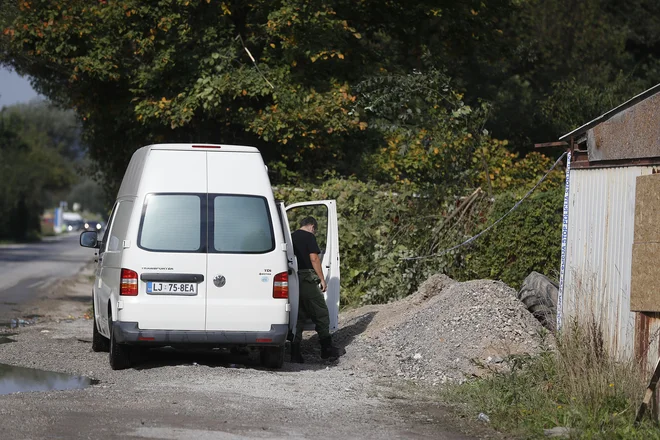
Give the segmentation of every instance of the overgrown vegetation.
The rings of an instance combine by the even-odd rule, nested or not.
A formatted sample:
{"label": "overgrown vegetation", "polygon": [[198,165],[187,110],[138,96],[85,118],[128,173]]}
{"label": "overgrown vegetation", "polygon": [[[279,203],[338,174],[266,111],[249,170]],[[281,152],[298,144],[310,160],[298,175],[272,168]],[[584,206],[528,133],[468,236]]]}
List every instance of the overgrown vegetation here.
{"label": "overgrown vegetation", "polygon": [[[499,139],[509,139],[511,151],[527,153],[534,143],[555,140],[558,135],[594,117],[653,84],[658,76],[658,61],[660,4],[653,0],[495,0],[471,1],[425,0],[412,4],[408,1],[340,0],[168,0],[164,1],[116,0],[101,1],[13,0],[0,5],[0,62],[32,76],[39,91],[60,105],[76,110],[83,123],[92,158],[102,164],[111,185],[122,175],[131,153],[142,144],[163,141],[220,142],[258,146],[271,166],[287,172],[273,175],[276,185],[286,176],[314,180],[328,171],[365,180],[383,149],[397,151],[400,161],[416,161],[418,151],[405,149],[406,137],[387,134],[404,126],[417,133],[420,139],[439,139],[429,151],[447,141],[462,156],[456,136],[438,136],[434,128],[452,125],[441,111],[434,112],[439,97],[456,97],[474,110],[489,102],[488,117],[482,126]],[[370,106],[355,105],[364,96],[369,96]]]}
{"label": "overgrown vegetation", "polygon": [[76,136],[77,126],[74,115],[70,112],[64,112],[45,105],[36,104],[10,107],[0,110],[0,239],[23,240],[33,240],[38,238],[40,229],[40,215],[45,207],[52,206],[57,194],[63,194],[76,178],[72,162],[77,154],[73,140]]}
{"label": "overgrown vegetation", "polygon": [[547,273],[559,265],[560,170],[518,213],[470,247],[429,259],[411,260],[407,258],[436,254],[464,240],[496,219],[547,170],[553,160],[532,151],[532,143],[550,141],[654,84],[660,69],[659,3],[651,0],[494,0],[472,1],[424,0],[419,2],[359,0],[164,0],[150,3],[138,0],[83,1],[24,0],[0,3],[0,63],[32,77],[36,89],[55,103],[77,113],[97,176],[102,176],[108,197],[113,198],[133,150],[154,142],[210,142],[258,146],[267,163],[274,186],[304,188],[304,192],[280,194],[288,202],[321,195],[340,199],[345,303],[383,302],[409,294],[429,273],[443,271],[457,278],[494,277],[516,286],[531,269]]}
{"label": "overgrown vegetation", "polygon": [[558,427],[571,428],[571,438],[659,439],[660,431],[648,419],[637,428],[633,424],[637,408],[641,401],[647,378],[646,373],[635,360],[618,360],[606,349],[601,328],[592,321],[588,324],[569,323],[556,339],[556,350],[548,349],[536,357],[520,356],[510,359],[511,370],[504,372],[494,372],[488,377],[453,386],[447,392],[452,398],[464,403],[461,409],[471,418],[482,412],[487,414],[495,428],[530,438],[544,438],[543,430]]}
{"label": "overgrown vegetation", "polygon": [[[451,269],[455,278],[463,280],[474,279],[499,279],[518,290],[524,278],[532,271],[538,271],[552,277],[556,275],[561,254],[561,241],[564,187],[559,186],[546,187],[533,194],[515,211],[501,223],[474,243],[468,250],[460,253],[460,257]],[[515,192],[506,192],[496,197],[486,223],[490,225],[511,209],[521,196]]]}
{"label": "overgrown vegetation", "polygon": [[[495,221],[522,196],[510,191],[497,196],[493,203],[479,186],[469,196],[448,198],[441,194],[428,191],[420,194],[415,186],[408,184],[379,185],[373,182],[364,183],[356,180],[332,179],[316,188],[276,187],[276,197],[291,203],[308,200],[336,199],[339,218],[342,276],[342,302],[346,305],[356,305],[368,303],[383,303],[404,297],[416,290],[420,283],[433,273],[444,272],[459,280],[477,277],[502,279],[514,285],[519,284],[529,271],[539,267],[549,270],[556,267],[560,252],[561,214],[563,188],[556,183],[562,178],[561,170],[551,173],[548,191],[532,195],[519,209],[474,245],[434,257],[416,260],[410,258],[437,254],[467,239]],[[525,174],[524,168],[512,173]],[[499,185],[499,179],[492,183]]]}
{"label": "overgrown vegetation", "polygon": [[60,201],[68,201],[71,208],[74,203],[80,203],[82,211],[103,212],[105,205],[103,194],[98,184],[80,176],[89,165],[84,157],[84,149],[80,141],[80,126],[74,112],[59,109],[48,103],[37,101],[27,104],[14,105],[0,109],[0,240],[21,241],[39,239],[41,227],[40,216],[45,209],[57,206]]}

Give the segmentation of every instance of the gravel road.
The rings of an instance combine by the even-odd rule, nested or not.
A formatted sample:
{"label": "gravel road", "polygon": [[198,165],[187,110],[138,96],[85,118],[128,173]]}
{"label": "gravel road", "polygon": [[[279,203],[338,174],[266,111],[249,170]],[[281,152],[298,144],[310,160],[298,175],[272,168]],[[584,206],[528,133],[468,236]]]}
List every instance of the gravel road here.
{"label": "gravel road", "polygon": [[355,320],[355,311],[338,332],[337,339],[348,353],[336,363],[325,363],[318,355],[316,335],[308,334],[303,349],[308,362],[303,365],[285,363],[283,370],[271,371],[260,368],[253,356],[218,353],[153,351],[147,361],[130,370],[113,371],[109,368],[107,354],[91,352],[91,321],[81,317],[87,305],[79,300],[89,291],[88,272],[83,271],[75,278],[59,286],[41,307],[52,311],[35,324],[21,328],[10,338],[16,342],[0,344],[0,363],[87,376],[95,380],[95,385],[81,390],[35,392],[0,395],[0,438],[23,439],[275,439],[365,439],[426,438],[443,439],[502,438],[487,427],[457,419],[438,400],[435,388],[412,392],[410,384],[390,372],[361,367],[357,359],[369,358],[370,354],[354,343],[369,326],[371,312],[365,312],[362,319]]}

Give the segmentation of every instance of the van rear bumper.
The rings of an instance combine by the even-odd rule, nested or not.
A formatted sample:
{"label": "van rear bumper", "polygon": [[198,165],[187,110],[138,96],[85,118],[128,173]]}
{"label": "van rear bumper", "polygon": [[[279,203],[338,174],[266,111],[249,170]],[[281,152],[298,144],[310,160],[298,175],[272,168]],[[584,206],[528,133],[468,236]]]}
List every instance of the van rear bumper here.
{"label": "van rear bumper", "polygon": [[140,329],[137,322],[114,322],[112,328],[116,342],[137,345],[156,345],[160,346],[175,345],[186,345],[201,344],[221,346],[244,345],[275,346],[280,346],[284,344],[289,330],[288,324],[272,324],[270,331],[197,331],[175,330],[154,330]]}

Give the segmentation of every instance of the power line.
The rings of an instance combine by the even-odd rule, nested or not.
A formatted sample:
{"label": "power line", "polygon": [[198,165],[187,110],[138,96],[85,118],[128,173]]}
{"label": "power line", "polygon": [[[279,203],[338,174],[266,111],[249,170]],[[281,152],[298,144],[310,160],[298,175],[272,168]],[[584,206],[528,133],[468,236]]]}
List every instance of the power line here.
{"label": "power line", "polygon": [[402,259],[407,261],[427,259],[442,256],[452,251],[467,245],[469,244],[492,229],[520,206],[522,202],[530,196],[534,191],[546,178],[550,173],[561,161],[567,154],[565,151],[556,161],[553,165],[539,181],[507,212],[501,217],[488,227],[476,235],[457,245],[438,253],[424,256],[408,257]]}

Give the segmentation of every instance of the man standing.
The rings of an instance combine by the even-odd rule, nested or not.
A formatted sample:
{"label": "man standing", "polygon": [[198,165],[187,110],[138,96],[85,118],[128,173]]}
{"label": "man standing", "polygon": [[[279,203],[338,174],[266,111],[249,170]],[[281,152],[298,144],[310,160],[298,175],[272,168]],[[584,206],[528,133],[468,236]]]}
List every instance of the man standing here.
{"label": "man standing", "polygon": [[300,348],[305,321],[310,318],[315,325],[315,329],[319,337],[321,348],[321,358],[335,360],[342,354],[338,348],[333,346],[332,339],[329,329],[329,312],[322,292],[327,291],[327,285],[321,268],[320,251],[315,235],[318,228],[317,220],[310,216],[303,219],[300,224],[300,228],[292,234],[293,245],[298,264],[299,290],[299,300],[298,317],[296,331],[291,347],[291,362],[304,363]]}

